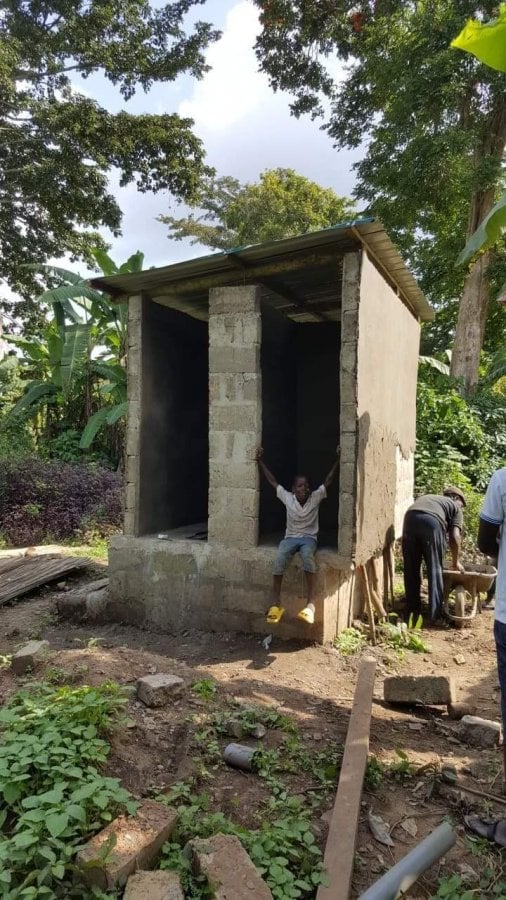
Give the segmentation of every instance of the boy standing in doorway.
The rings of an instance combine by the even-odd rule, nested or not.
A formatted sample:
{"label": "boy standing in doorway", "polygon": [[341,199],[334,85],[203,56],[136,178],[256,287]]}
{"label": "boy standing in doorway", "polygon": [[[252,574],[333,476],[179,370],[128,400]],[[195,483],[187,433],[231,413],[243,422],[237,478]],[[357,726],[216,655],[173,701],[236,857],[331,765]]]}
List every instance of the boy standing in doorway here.
{"label": "boy standing in doorway", "polygon": [[276,492],[277,497],[286,506],[286,530],[284,539],[280,543],[273,573],[272,602],[267,614],[267,623],[277,625],[284,613],[284,609],[281,605],[281,590],[283,574],[292,557],[298,552],[303,565],[307,598],[306,606],[298,613],[298,618],[310,625],[314,624],[315,606],[313,602],[315,573],[316,569],[315,556],[319,526],[319,505],[327,495],[327,489],[330,485],[338,468],[340,448],[336,450],[337,459],[324,481],[316,490],[312,491],[307,476],[298,474],[294,480],[291,493],[283,488],[263,461],[263,448],[257,450],[256,457],[259,467]]}

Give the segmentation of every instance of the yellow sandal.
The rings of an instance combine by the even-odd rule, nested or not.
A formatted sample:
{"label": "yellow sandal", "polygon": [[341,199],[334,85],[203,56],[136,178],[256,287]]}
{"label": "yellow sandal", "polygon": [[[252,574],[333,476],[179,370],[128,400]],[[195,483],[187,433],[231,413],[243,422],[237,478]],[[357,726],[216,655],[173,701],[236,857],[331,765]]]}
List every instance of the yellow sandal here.
{"label": "yellow sandal", "polygon": [[315,615],[313,609],[309,607],[306,607],[297,614],[297,618],[309,625],[314,625],[314,619]]}
{"label": "yellow sandal", "polygon": [[275,624],[279,623],[285,611],[284,607],[273,605],[268,611],[266,617],[266,621],[270,624]]}

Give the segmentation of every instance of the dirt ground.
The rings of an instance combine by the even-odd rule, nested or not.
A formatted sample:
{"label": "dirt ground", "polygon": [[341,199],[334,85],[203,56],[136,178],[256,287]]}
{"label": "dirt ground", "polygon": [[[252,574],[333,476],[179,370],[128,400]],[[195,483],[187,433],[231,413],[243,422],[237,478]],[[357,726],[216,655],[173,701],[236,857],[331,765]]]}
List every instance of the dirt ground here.
{"label": "dirt ground", "polygon": [[[506,879],[500,854],[482,840],[471,841],[463,829],[463,815],[470,810],[494,816],[506,815],[504,806],[439,784],[434,775],[446,763],[456,767],[460,784],[488,793],[503,793],[500,750],[474,750],[461,743],[444,708],[412,708],[404,711],[387,707],[382,700],[384,678],[390,674],[448,674],[456,680],[459,701],[472,704],[483,718],[500,719],[499,698],[492,632],[493,612],[487,611],[478,616],[469,630],[423,631],[432,653],[406,653],[402,660],[384,646],[365,650],[378,658],[369,751],[385,766],[398,764],[373,790],[364,789],[352,894],[358,896],[448,815],[457,826],[458,842],[445,859],[428,871],[406,896],[420,899],[437,895],[439,879],[456,875],[474,897],[506,897],[499,884]],[[57,683],[60,676],[91,685],[109,679],[132,687],[139,676],[167,671],[181,676],[189,687],[201,679],[212,679],[217,684],[216,704],[272,705],[294,720],[312,754],[331,752],[344,744],[360,656],[343,657],[333,648],[274,641],[266,652],[258,636],[188,632],[176,636],[157,634],[117,625],[82,627],[55,620],[54,605],[59,590],[52,587],[0,609],[0,654],[10,654],[29,638],[46,638],[52,647],[44,675]],[[190,691],[168,708],[151,711],[131,697],[128,726],[115,736],[109,767],[137,797],[153,795],[190,776],[206,779],[195,748],[195,733],[205,718],[210,702]],[[240,823],[251,827],[266,790],[257,775],[232,770],[218,761],[206,786],[214,807]],[[376,842],[368,826],[369,809],[389,824],[393,848]],[[23,683],[5,667],[0,672],[0,704]],[[320,845],[324,848],[333,796],[329,795],[325,811],[319,810],[314,826]],[[84,577],[67,579],[66,589],[107,574],[104,566],[97,566]],[[292,790],[301,797],[309,787],[300,774],[293,779]],[[273,729],[263,738],[267,748],[279,746],[282,736]],[[492,872],[485,891],[478,889],[479,878],[487,868]],[[460,892],[437,896],[459,897]],[[231,739],[222,739],[220,749]]]}

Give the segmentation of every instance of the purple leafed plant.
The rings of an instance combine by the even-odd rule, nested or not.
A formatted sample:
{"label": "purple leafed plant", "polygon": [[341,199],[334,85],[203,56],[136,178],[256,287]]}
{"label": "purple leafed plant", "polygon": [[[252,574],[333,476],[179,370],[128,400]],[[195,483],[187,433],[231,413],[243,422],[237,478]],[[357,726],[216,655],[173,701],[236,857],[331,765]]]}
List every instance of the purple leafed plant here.
{"label": "purple leafed plant", "polygon": [[122,511],[122,478],[112,471],[92,465],[71,464],[56,460],[44,460],[38,457],[27,457],[21,460],[0,459],[0,532],[9,545],[24,546],[50,541],[61,541],[79,537],[91,532],[99,536],[106,536],[120,526]]}

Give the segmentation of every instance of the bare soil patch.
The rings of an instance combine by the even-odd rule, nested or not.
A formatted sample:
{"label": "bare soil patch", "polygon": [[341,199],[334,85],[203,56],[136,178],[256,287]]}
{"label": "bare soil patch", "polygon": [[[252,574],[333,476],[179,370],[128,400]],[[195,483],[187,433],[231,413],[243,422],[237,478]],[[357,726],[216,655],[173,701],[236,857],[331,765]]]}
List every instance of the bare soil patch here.
{"label": "bare soil patch", "polygon": [[[258,636],[187,632],[180,635],[161,635],[117,625],[82,627],[57,622],[54,613],[56,589],[48,589],[0,609],[0,654],[8,654],[33,636],[48,639],[52,648],[43,675],[54,682],[97,684],[109,679],[133,688],[139,676],[167,671],[182,677],[188,687],[182,699],[163,709],[147,709],[132,696],[128,706],[129,723],[113,737],[108,767],[136,797],[151,797],[188,778],[209,796],[211,810],[220,811],[243,826],[257,828],[269,796],[269,786],[258,775],[231,769],[218,756],[233,736],[205,732],[217,717],[222,722],[246,706],[273,708],[291,719],[298,729],[305,752],[326,761],[332,759],[344,744],[360,656],[343,657],[333,648],[276,641],[265,651]],[[402,660],[385,647],[369,648],[378,660],[370,751],[381,763],[378,787],[364,789],[353,888],[356,897],[448,815],[458,827],[458,845],[406,895],[414,899],[436,896],[440,878],[460,877],[459,891],[476,890],[475,897],[506,897],[500,883],[506,879],[500,854],[484,841],[471,841],[464,832],[463,815],[470,810],[495,817],[506,816],[506,807],[441,786],[436,776],[444,763],[454,765],[461,783],[486,792],[503,793],[501,750],[475,750],[460,743],[443,708],[392,709],[383,704],[383,679],[390,674],[449,674],[457,681],[457,701],[472,703],[484,718],[500,719],[492,612],[484,612],[475,619],[472,628],[460,631],[423,631],[432,653],[406,653]],[[307,772],[294,770],[285,777],[290,793],[303,801],[315,791],[323,803],[314,808],[313,823],[318,843],[324,848],[335,789],[324,793]],[[390,824],[394,847],[388,848],[375,841],[366,821],[369,808]],[[266,751],[285,750],[288,732],[273,726],[260,743]],[[6,666],[0,672],[0,704],[27,680],[14,677]],[[203,679],[216,683],[216,693],[207,700],[190,688]],[[104,575],[103,566],[66,581],[74,586]],[[482,889],[478,882],[488,868],[493,872]]]}

